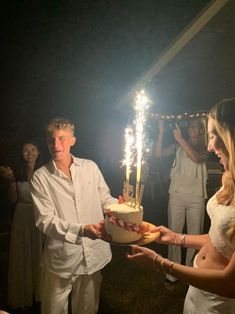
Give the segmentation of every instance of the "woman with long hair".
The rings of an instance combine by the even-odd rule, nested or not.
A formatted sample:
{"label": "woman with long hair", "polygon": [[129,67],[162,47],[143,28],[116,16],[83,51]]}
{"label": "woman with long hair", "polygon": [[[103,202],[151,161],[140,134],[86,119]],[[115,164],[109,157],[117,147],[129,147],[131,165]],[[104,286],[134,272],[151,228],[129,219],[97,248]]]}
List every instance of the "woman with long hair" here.
{"label": "woman with long hair", "polygon": [[[188,122],[187,132],[183,132],[176,122],[172,130],[173,135],[175,142],[168,146],[164,146],[164,132],[165,128],[161,120],[159,124],[159,134],[156,143],[156,156],[162,158],[170,155],[174,155],[174,161],[170,173],[169,197],[168,206],[168,228],[177,233],[182,233],[186,226],[188,233],[197,235],[203,233],[205,210],[205,201],[207,198],[207,172],[206,161],[208,158],[208,153],[206,149],[205,126],[204,119],[196,118],[190,118]],[[181,248],[173,245],[168,245],[168,258],[177,263],[182,263]],[[186,249],[185,265],[192,266],[196,250],[192,248]],[[165,288],[171,290],[178,281],[176,277],[167,274],[164,283]]]}
{"label": "woman with long hair", "polygon": [[32,306],[34,300],[39,302],[39,291],[40,266],[42,251],[42,235],[35,225],[32,199],[31,196],[30,181],[34,171],[41,165],[40,160],[40,152],[37,144],[31,140],[27,140],[22,144],[20,158],[16,171],[14,171],[8,166],[0,166],[0,176],[5,179],[8,186],[8,198],[10,202],[16,204],[14,214],[11,230],[11,236],[9,262],[8,279],[8,305],[13,308],[22,308]]}
{"label": "woman with long hair", "polygon": [[160,237],[158,242],[165,244],[172,244],[178,246],[197,249],[199,251],[195,258],[193,267],[184,266],[164,258],[152,250],[134,245],[132,247],[132,254],[128,255],[128,259],[145,268],[152,268],[157,271],[161,271],[176,277],[189,285],[184,306],[184,313],[198,313],[202,314],[215,313],[235,313],[235,98],[226,100],[220,102],[211,110],[208,120],[208,150],[215,153],[220,159],[220,163],[224,166],[225,171],[222,178],[222,185],[220,189],[207,203],[207,211],[211,221],[211,226],[208,234],[198,235],[182,235],[174,232],[164,226],[156,227],[153,232],[160,231]]}

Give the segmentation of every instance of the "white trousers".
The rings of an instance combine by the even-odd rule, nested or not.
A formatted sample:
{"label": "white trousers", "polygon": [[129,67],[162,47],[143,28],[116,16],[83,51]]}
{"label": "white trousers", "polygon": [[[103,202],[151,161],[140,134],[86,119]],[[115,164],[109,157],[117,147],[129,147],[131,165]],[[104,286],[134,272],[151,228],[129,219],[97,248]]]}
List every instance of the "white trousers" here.
{"label": "white trousers", "polygon": [[[168,225],[171,230],[178,233],[182,233],[186,223],[187,233],[190,234],[202,234],[203,232],[204,221],[205,213],[205,201],[202,197],[190,194],[174,193],[169,193],[168,214]],[[181,247],[170,245],[168,247],[168,258],[173,261],[177,263],[182,263],[181,258]],[[185,265],[192,266],[196,250],[191,248],[187,249]],[[173,281],[177,279],[167,274],[168,279]]]}
{"label": "white trousers", "polygon": [[92,314],[97,313],[99,304],[100,285],[102,280],[102,276],[100,270],[90,275],[76,275],[71,278],[62,278],[50,272],[44,268],[42,276],[41,295],[41,314],[67,314],[69,306],[69,298],[70,300],[71,310],[72,314]]}

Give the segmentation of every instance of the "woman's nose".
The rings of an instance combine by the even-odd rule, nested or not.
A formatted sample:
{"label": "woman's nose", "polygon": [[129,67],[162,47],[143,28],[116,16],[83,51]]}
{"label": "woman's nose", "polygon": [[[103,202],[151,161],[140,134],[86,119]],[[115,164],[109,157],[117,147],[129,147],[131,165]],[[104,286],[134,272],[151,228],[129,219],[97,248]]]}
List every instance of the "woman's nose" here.
{"label": "woman's nose", "polygon": [[207,149],[209,152],[213,152],[213,149],[210,143],[208,143]]}

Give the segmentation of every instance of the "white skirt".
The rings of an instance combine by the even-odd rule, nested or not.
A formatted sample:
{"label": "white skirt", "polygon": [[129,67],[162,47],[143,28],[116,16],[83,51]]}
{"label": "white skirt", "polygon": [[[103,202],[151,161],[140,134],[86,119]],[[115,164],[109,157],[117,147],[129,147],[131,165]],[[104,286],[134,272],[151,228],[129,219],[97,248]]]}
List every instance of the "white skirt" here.
{"label": "white skirt", "polygon": [[[223,297],[212,293],[201,290],[190,285],[185,299],[184,308],[183,314],[235,314],[235,299]],[[196,260],[197,256],[196,254],[194,261],[194,267],[197,268]]]}
{"label": "white skirt", "polygon": [[39,297],[40,289],[39,285],[40,275],[40,268],[42,253],[42,233],[36,228],[35,223],[32,203],[24,203],[20,202],[16,206],[12,225],[11,234],[8,279],[8,304],[14,308],[23,308],[27,306],[31,306],[33,302],[33,298],[39,302]]}

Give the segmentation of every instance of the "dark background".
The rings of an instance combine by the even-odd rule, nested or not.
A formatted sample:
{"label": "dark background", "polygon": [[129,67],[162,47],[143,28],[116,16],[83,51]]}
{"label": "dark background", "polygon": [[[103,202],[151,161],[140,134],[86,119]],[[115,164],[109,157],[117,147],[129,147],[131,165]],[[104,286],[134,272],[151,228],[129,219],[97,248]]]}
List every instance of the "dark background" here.
{"label": "dark background", "polygon": [[[214,1],[202,0],[77,0],[71,1],[53,0],[39,1],[13,0],[1,2],[0,19],[1,34],[0,65],[0,100],[1,104],[0,143],[0,165],[7,164],[14,165],[20,153],[20,144],[26,138],[36,137],[41,145],[44,158],[48,158],[47,150],[44,143],[43,130],[47,121],[54,116],[64,116],[73,120],[76,126],[77,145],[73,149],[74,154],[94,160],[99,165],[114,197],[121,194],[124,177],[124,168],[120,169],[120,162],[123,157],[123,147],[124,129],[128,123],[134,120],[133,104],[135,95],[125,97],[139,79],[189,25]],[[235,70],[235,42],[234,38],[235,20],[235,0],[230,0],[220,11],[157,76],[144,84],[145,89],[152,101],[150,112],[163,114],[194,113],[201,110],[205,111],[221,99],[234,96]],[[124,255],[120,259],[120,252],[114,252],[114,259],[105,270],[100,313],[181,313],[187,286],[182,285],[172,293],[163,289],[159,272],[154,276],[143,273],[129,265]],[[162,160],[148,159],[149,163],[162,177],[156,181],[156,171],[144,191],[145,220],[157,224],[167,224],[167,195],[168,175],[172,160]],[[7,273],[11,222],[14,209],[10,207],[6,199],[6,185],[0,181],[0,197],[1,245],[0,266],[1,272],[0,305],[6,305],[7,295]],[[151,147],[157,132],[157,120],[150,116],[145,130]],[[220,179],[212,178],[211,191],[220,186]],[[165,257],[167,252],[159,250]],[[40,312],[32,309],[31,314]]]}
{"label": "dark background", "polygon": [[[1,107],[1,162],[7,161],[14,155],[20,141],[26,137],[38,137],[43,144],[43,128],[48,119],[55,116],[65,116],[73,120],[77,126],[76,133],[78,140],[74,153],[86,158],[91,158],[97,162],[108,179],[108,183],[112,185],[112,173],[120,173],[120,180],[123,174],[119,164],[122,157],[123,134],[126,124],[135,118],[132,108],[134,97],[124,104],[121,100],[135,83],[151,65],[198,15],[213,1],[199,0],[131,0],[63,1],[6,1],[1,8],[0,19],[2,33],[1,38],[1,83],[0,87]],[[151,112],[172,113],[193,112],[210,108],[214,103],[223,98],[233,96],[235,79],[234,42],[234,17],[235,8],[234,1],[230,1],[186,47],[154,78],[143,86],[149,94],[152,101]],[[157,125],[152,119],[148,125],[150,136],[154,136]]]}

